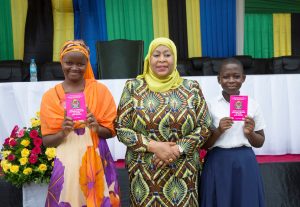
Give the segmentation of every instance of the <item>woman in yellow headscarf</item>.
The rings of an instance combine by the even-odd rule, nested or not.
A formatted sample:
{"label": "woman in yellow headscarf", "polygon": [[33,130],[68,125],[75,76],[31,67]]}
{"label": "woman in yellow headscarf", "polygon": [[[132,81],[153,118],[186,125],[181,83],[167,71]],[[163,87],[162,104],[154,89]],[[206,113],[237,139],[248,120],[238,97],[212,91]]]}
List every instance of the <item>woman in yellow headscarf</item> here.
{"label": "woman in yellow headscarf", "polygon": [[[73,41],[68,41],[62,46],[60,58],[65,80],[61,83],[52,88],[45,93],[42,99],[40,115],[41,121],[41,127],[43,138],[43,144],[47,147],[51,146],[56,147],[56,157],[47,195],[46,206],[61,206],[80,207],[84,206],[91,207],[107,206],[120,207],[119,190],[114,163],[105,139],[114,136],[115,132],[113,122],[116,116],[116,107],[112,96],[108,89],[102,84],[96,81],[93,74],[89,59],[89,52],[88,48],[82,40],[75,40]],[[83,91],[88,112],[86,119],[83,123],[73,121],[71,117],[65,116],[65,94],[70,93],[78,93]]]}
{"label": "woman in yellow headscarf", "polygon": [[170,207],[175,206],[198,206],[198,191],[197,186],[199,165],[200,166],[198,150],[210,135],[209,128],[211,121],[204,98],[198,83],[196,81],[184,79],[180,76],[176,68],[177,58],[176,46],[169,38],[157,38],[152,41],[149,47],[149,50],[144,62],[144,69],[143,74],[132,80],[127,81],[118,108],[116,123],[116,127],[118,139],[127,146],[126,159],[126,166],[129,172],[130,188],[130,198],[131,206],[166,206]]}

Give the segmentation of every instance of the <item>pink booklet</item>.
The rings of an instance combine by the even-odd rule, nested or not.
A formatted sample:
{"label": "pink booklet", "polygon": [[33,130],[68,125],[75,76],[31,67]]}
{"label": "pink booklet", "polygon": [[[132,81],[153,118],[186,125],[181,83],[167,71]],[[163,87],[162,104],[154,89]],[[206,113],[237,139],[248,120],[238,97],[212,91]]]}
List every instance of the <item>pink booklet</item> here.
{"label": "pink booklet", "polygon": [[233,120],[234,121],[241,121],[247,116],[248,108],[248,96],[237,96],[234,95],[230,96],[230,116]]}
{"label": "pink booklet", "polygon": [[74,122],[75,121],[84,121],[86,120],[87,112],[86,108],[85,99],[84,93],[80,92],[82,93],[69,93],[65,94],[66,108],[66,114],[67,116],[72,118]]}

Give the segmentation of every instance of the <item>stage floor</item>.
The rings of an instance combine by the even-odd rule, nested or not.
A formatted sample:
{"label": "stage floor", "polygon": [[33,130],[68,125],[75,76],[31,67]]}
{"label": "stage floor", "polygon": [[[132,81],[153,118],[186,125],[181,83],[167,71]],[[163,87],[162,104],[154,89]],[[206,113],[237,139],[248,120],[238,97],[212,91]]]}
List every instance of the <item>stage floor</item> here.
{"label": "stage floor", "polygon": [[[300,207],[300,162],[265,162],[260,164],[259,163],[263,179],[265,191],[266,207]],[[22,207],[22,189],[18,189],[12,186],[0,178],[0,206],[7,207]],[[123,167],[118,169],[118,179],[120,184],[121,192],[121,202],[123,207],[129,207],[129,184],[127,170]],[[120,167],[120,166],[117,162],[117,166]]]}

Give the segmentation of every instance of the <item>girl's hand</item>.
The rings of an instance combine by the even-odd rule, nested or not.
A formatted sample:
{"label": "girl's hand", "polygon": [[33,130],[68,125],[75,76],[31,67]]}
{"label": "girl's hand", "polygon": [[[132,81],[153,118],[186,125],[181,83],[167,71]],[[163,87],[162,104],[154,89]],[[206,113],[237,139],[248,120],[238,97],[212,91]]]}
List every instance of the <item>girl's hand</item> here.
{"label": "girl's hand", "polygon": [[224,117],[220,120],[218,129],[220,132],[221,133],[222,133],[226,130],[230,128],[231,128],[233,123],[232,118],[228,117]]}
{"label": "girl's hand", "polygon": [[250,133],[254,132],[255,124],[254,119],[248,116],[246,116],[244,120],[244,126],[243,131],[246,136],[252,134]]}

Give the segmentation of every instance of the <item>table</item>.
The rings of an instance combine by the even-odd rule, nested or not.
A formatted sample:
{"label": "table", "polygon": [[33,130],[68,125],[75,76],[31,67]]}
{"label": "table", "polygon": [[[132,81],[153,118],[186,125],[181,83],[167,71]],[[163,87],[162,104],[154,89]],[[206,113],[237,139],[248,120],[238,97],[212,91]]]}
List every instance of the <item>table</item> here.
{"label": "table", "polygon": [[[264,115],[267,126],[265,130],[266,140],[263,147],[253,151],[258,155],[300,154],[300,96],[300,74],[283,74],[279,75],[248,75],[244,84],[241,90],[241,94],[246,94],[257,100],[261,107]],[[60,81],[46,81],[44,82],[22,82],[0,83],[0,110],[0,142],[3,143],[5,138],[9,136],[11,131],[15,125],[24,126],[30,126],[30,120],[39,109],[42,96],[44,92]],[[221,92],[221,88],[217,81],[217,76],[191,76],[185,78],[197,80],[199,82],[205,97],[209,101]],[[126,79],[114,79],[112,80],[98,80],[108,87],[112,94],[116,103],[119,102]],[[115,160],[124,158],[126,147],[115,138],[111,138],[108,142],[112,155]]]}

